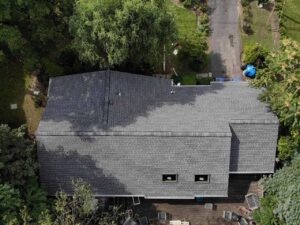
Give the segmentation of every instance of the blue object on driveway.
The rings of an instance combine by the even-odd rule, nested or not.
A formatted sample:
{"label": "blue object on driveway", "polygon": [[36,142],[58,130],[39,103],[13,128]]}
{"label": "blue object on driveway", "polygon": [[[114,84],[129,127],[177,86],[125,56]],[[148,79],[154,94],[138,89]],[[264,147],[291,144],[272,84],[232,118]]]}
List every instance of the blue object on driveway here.
{"label": "blue object on driveway", "polygon": [[255,78],[256,74],[256,69],[253,65],[249,64],[245,67],[247,68],[243,71],[243,75],[250,78]]}

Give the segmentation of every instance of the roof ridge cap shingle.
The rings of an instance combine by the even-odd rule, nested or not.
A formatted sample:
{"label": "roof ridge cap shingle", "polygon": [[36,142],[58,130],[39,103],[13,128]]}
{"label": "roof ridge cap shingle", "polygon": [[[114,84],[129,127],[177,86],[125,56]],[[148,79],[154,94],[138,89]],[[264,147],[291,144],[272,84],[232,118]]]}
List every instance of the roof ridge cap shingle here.
{"label": "roof ridge cap shingle", "polygon": [[65,131],[59,132],[45,132],[41,131],[36,134],[36,136],[149,136],[170,137],[231,137],[233,133],[229,132],[182,132],[162,131],[100,131],[102,132],[96,131],[75,131],[63,132]]}

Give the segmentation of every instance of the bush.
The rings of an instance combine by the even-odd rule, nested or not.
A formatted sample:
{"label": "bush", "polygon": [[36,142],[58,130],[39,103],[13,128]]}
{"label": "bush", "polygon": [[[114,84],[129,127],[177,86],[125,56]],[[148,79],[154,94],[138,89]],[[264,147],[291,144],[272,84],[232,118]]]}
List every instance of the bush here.
{"label": "bush", "polygon": [[210,30],[209,25],[209,19],[207,14],[202,14],[199,18],[199,22],[198,29],[200,33],[204,33],[202,34],[208,35]]}
{"label": "bush", "polygon": [[246,34],[250,35],[253,34],[253,31],[250,23],[244,22],[243,25],[243,30]]}
{"label": "bush", "polygon": [[184,7],[188,8],[192,8],[192,7],[200,5],[199,4],[199,0],[184,0],[183,3]]}
{"label": "bush", "polygon": [[281,136],[278,143],[278,156],[279,160],[288,160],[292,158],[296,150],[296,146],[292,138],[288,136]]}
{"label": "bush", "polygon": [[210,85],[210,84],[214,79],[211,77],[200,77],[202,78],[197,78],[197,85]]}
{"label": "bush", "polygon": [[258,0],[258,4],[263,4],[264,5],[269,3],[271,1],[269,0]]}
{"label": "bush", "polygon": [[298,154],[290,164],[285,165],[282,169],[276,172],[273,176],[266,179],[262,183],[266,192],[266,196],[261,200],[261,207],[255,211],[254,216],[255,220],[261,225],[294,225],[299,224],[300,218],[300,175],[300,157]]}
{"label": "bush", "polygon": [[243,60],[244,63],[249,64],[255,65],[257,67],[262,67],[263,64],[268,54],[268,52],[265,48],[258,44],[248,44],[250,45],[246,45],[244,49]]}
{"label": "bush", "polygon": [[181,48],[179,51],[178,56],[178,60],[185,64],[184,66],[190,69],[195,72],[199,72],[200,71],[207,66],[209,62],[209,58],[207,53],[206,52],[207,49],[206,36],[202,36],[198,34],[194,34],[194,36],[185,38],[180,44]]}
{"label": "bush", "polygon": [[250,4],[252,0],[242,0],[241,3],[243,7],[245,7],[249,5],[250,5]]}
{"label": "bush", "polygon": [[180,83],[183,85],[196,85],[197,83],[196,76],[197,75],[192,73],[190,74],[185,74],[180,76]]}

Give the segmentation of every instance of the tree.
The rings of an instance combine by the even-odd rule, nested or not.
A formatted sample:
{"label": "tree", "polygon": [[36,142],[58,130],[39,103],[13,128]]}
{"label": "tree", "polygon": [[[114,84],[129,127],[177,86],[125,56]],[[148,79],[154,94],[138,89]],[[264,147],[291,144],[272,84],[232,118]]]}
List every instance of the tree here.
{"label": "tree", "polygon": [[30,178],[35,178],[38,165],[34,158],[34,146],[32,142],[28,139],[24,138],[25,134],[26,127],[22,126],[17,129],[12,129],[5,125],[0,125],[0,182],[8,182],[13,185],[20,187],[24,186]]}
{"label": "tree", "polygon": [[50,214],[48,210],[44,211],[41,215],[38,224],[41,225],[68,225],[79,224],[83,225],[92,224],[106,225],[109,224],[116,225],[124,213],[121,212],[121,207],[115,206],[107,210],[100,206],[98,200],[94,196],[94,194],[91,189],[90,185],[81,180],[73,181],[73,195],[69,197],[65,192],[61,191],[56,193],[56,198],[53,205],[53,215]]}
{"label": "tree", "polygon": [[248,44],[250,45],[246,45],[244,49],[243,59],[244,63],[253,65],[260,68],[263,67],[263,64],[267,55],[268,55],[268,51],[263,47],[259,44]]}
{"label": "tree", "polygon": [[105,0],[93,1],[77,0],[76,3],[74,13],[70,21],[70,27],[71,31],[74,36],[74,45],[83,61],[89,62],[102,68],[112,68],[121,65],[129,64],[137,68],[146,67],[150,68],[158,65],[162,58],[164,45],[169,45],[176,33],[175,26],[171,15],[167,12],[164,0]]}
{"label": "tree", "polygon": [[74,194],[69,198],[65,192],[61,191],[57,193],[56,198],[54,205],[54,208],[56,216],[56,220],[55,220],[57,224],[65,225],[78,224],[84,224],[91,219],[92,213],[96,211],[97,201],[94,197],[89,185],[80,180],[73,182]]}
{"label": "tree", "polygon": [[23,219],[23,223],[36,222],[41,212],[47,208],[47,200],[45,191],[40,188],[37,177],[37,168],[38,164],[35,155],[35,148],[33,143],[30,139],[26,138],[25,127],[24,125],[17,129],[12,129],[5,125],[0,125],[0,185],[2,189],[0,187],[0,193],[3,194],[0,206],[0,212],[3,211],[7,212],[8,208],[13,208],[14,214],[8,218],[10,221],[14,221],[18,225]]}
{"label": "tree", "polygon": [[255,213],[255,218],[258,223],[262,225],[294,225],[299,224],[300,218],[300,155],[297,155],[292,161],[292,162],[284,167],[280,170],[275,173],[273,177],[266,178],[263,182],[264,188],[267,194],[261,201],[261,207]]}
{"label": "tree", "polygon": [[50,52],[54,55],[56,56],[55,52],[53,53],[53,49],[57,50],[62,49],[61,42],[66,43],[66,38],[68,38],[68,30],[66,18],[69,16],[72,11],[72,4],[74,0],[55,0],[51,1],[43,0],[1,0],[0,5],[0,63],[8,59],[12,59],[22,62],[26,68],[31,70],[36,69],[41,69],[45,67],[44,62],[46,60],[53,62],[54,58],[49,56]]}
{"label": "tree", "polygon": [[256,79],[252,82],[255,87],[264,87],[265,91],[261,97],[262,100],[268,102],[271,106],[273,111],[277,114],[282,125],[282,133],[287,139],[281,141],[281,146],[279,147],[289,146],[289,150],[282,148],[284,152],[290,154],[283,157],[288,158],[292,156],[296,150],[300,152],[300,102],[299,98],[300,92],[300,47],[299,43],[287,39],[282,41],[281,48],[276,52],[270,53],[267,57],[265,63],[266,67],[258,71]]}
{"label": "tree", "polygon": [[19,220],[19,216],[18,211],[20,210],[22,203],[20,192],[12,187],[12,185],[5,183],[4,184],[0,184],[0,224],[3,225],[11,224],[15,224],[17,225]]}

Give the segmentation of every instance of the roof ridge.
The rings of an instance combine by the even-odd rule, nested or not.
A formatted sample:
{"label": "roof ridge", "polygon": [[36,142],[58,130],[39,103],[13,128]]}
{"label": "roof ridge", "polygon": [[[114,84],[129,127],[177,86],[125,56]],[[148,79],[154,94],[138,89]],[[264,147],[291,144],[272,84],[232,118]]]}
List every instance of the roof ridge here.
{"label": "roof ridge", "polygon": [[189,132],[185,131],[181,132],[177,131],[176,132],[172,131],[67,131],[59,132],[55,131],[56,132],[39,132],[35,135],[40,136],[145,136],[176,137],[227,137],[231,137],[233,133],[229,132],[202,132],[197,131],[193,132],[189,131]]}

